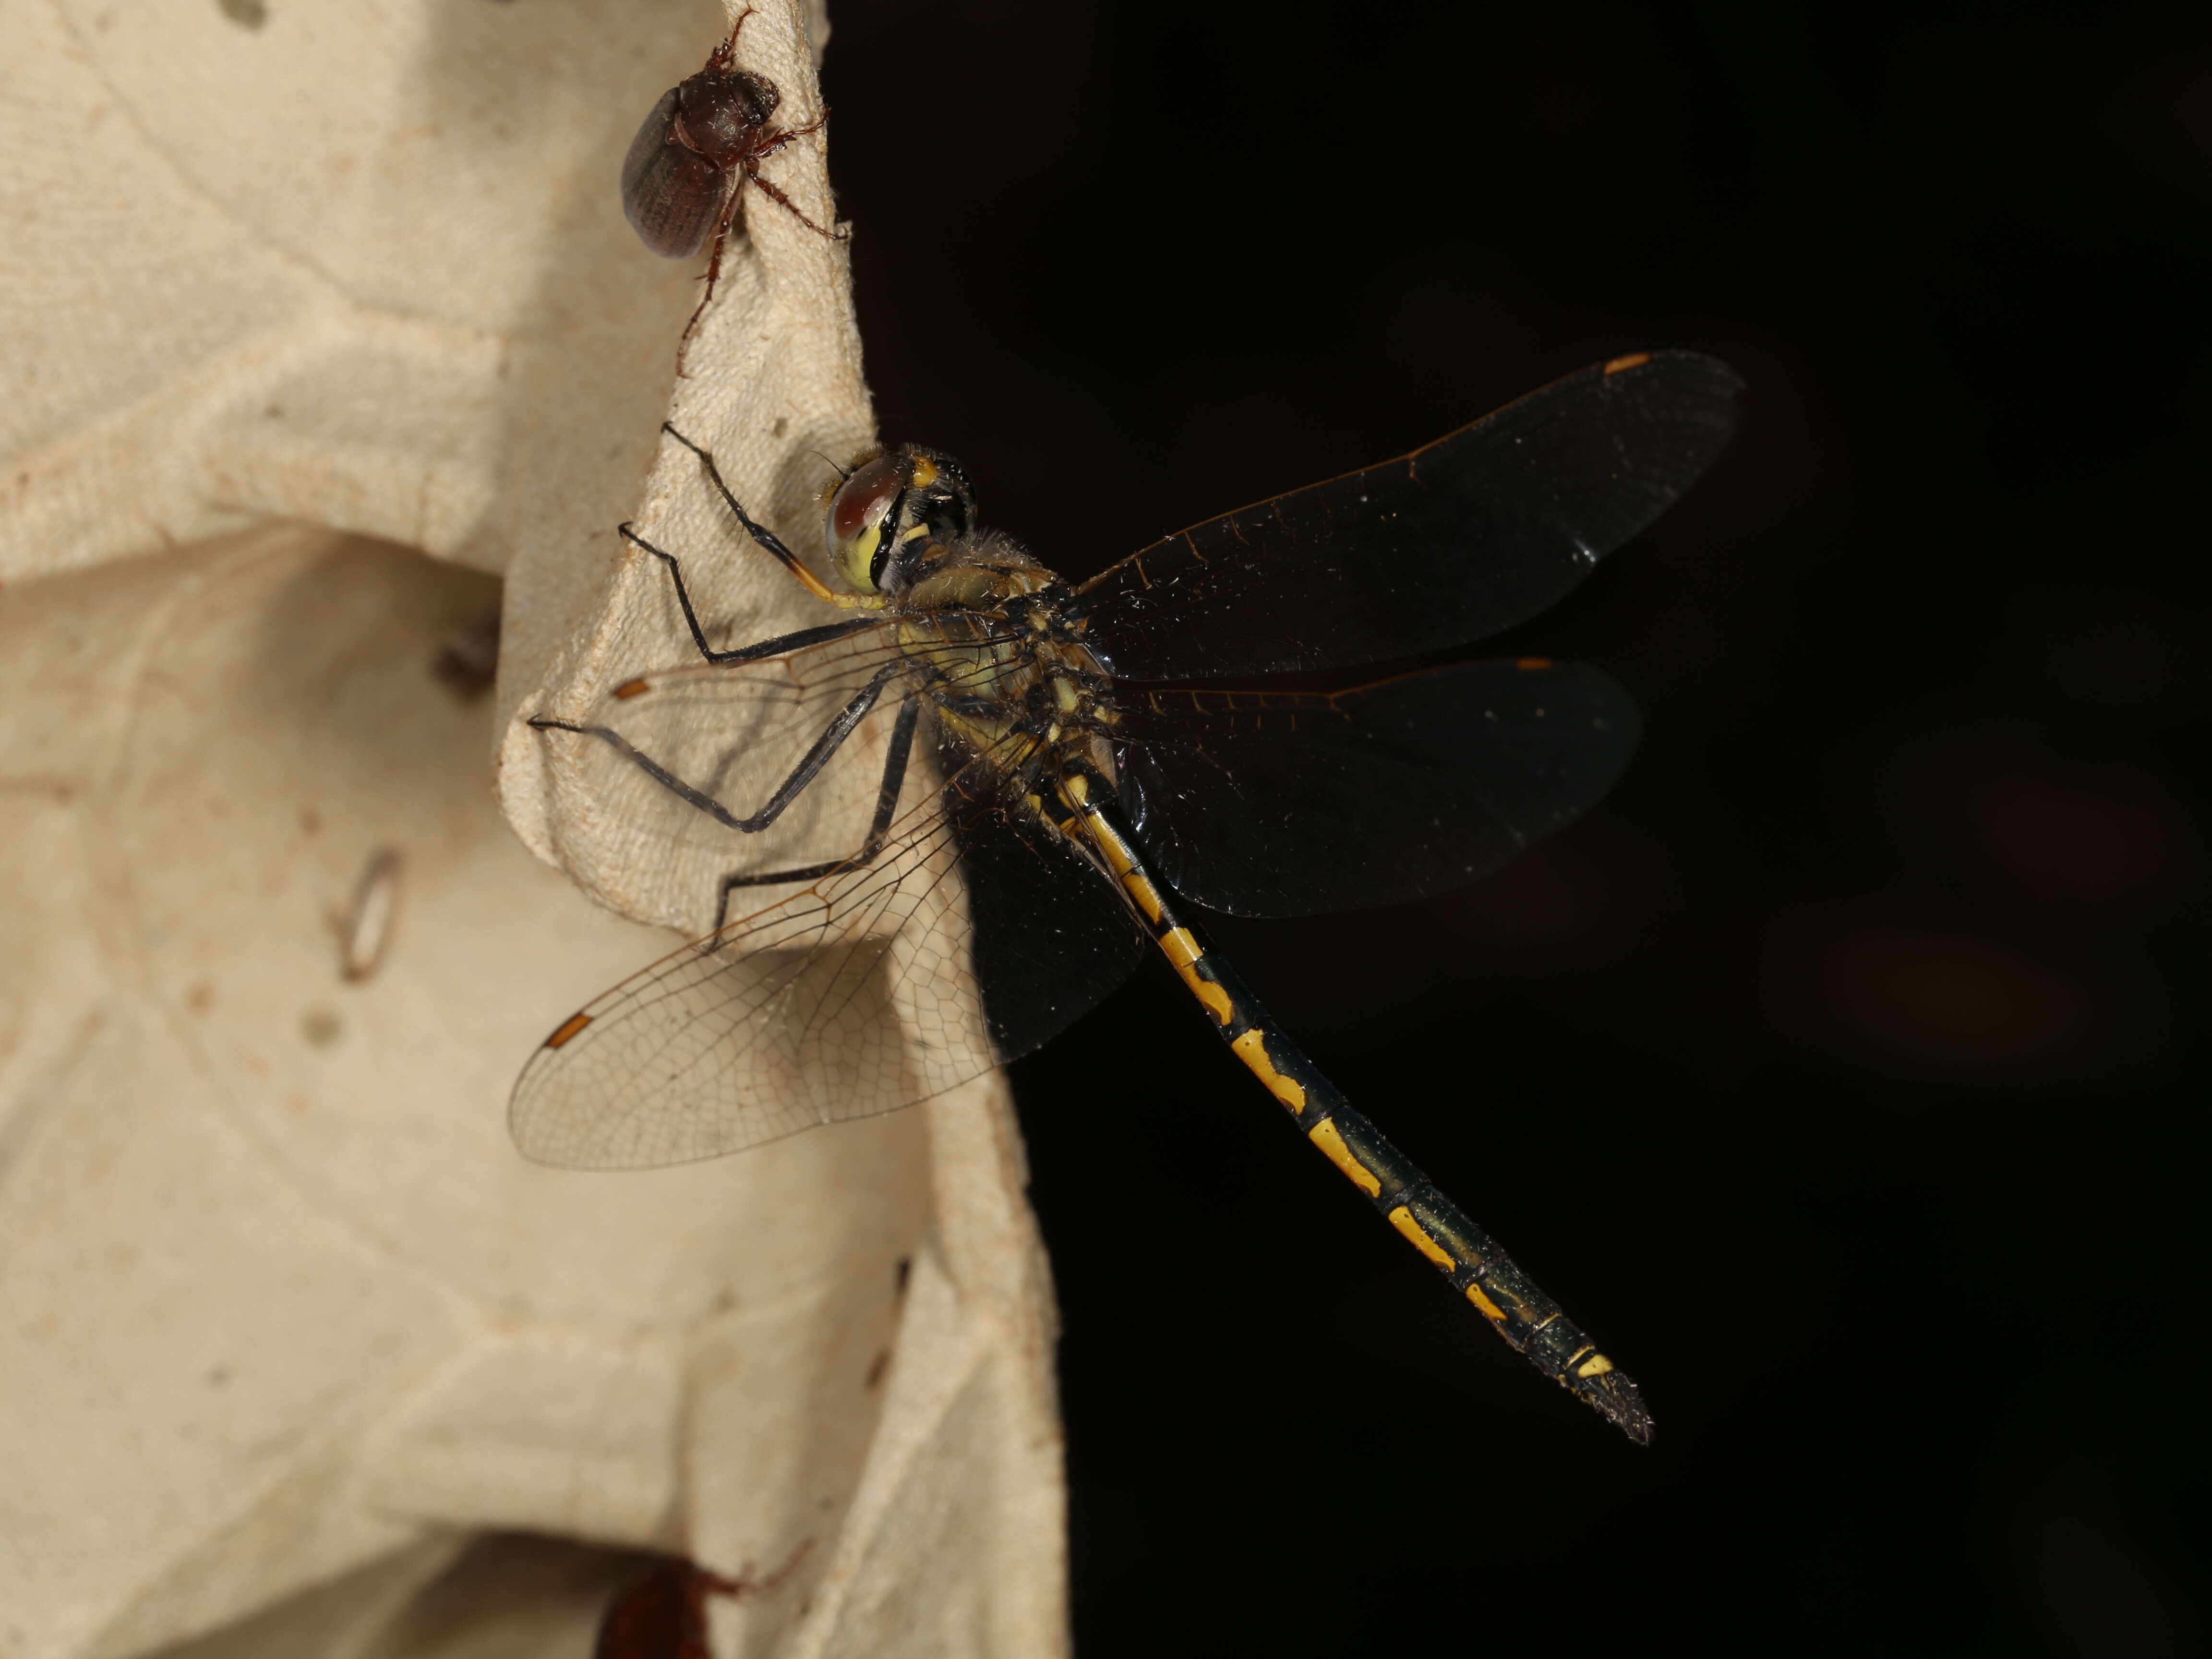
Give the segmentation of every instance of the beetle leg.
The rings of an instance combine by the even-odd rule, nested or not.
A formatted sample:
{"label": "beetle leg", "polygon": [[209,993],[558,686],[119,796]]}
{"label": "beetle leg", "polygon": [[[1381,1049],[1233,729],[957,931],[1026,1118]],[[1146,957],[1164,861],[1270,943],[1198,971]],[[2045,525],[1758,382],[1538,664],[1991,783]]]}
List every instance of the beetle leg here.
{"label": "beetle leg", "polygon": [[[743,165],[746,177],[766,195],[777,203],[809,228],[831,240],[847,240],[848,232],[826,228],[817,223],[795,204],[781,188],[769,181],[757,170],[760,155],[771,152],[764,149],[747,155]],[[799,130],[785,137],[795,137],[799,132],[813,130],[809,128]]]}
{"label": "beetle leg", "polygon": [[677,372],[679,378],[689,378],[684,365],[689,342],[714,294],[720,266],[732,222],[740,211],[734,192],[732,201],[726,208],[719,221],[706,274],[704,293],[680,337],[677,358]]}

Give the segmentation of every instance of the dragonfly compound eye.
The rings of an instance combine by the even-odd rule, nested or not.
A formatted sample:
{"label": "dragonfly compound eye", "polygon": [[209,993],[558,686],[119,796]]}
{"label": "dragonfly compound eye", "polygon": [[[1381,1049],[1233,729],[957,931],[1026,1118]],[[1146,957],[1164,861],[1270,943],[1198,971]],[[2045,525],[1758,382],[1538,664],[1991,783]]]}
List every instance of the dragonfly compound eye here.
{"label": "dragonfly compound eye", "polygon": [[891,592],[906,586],[906,574],[915,557],[931,546],[947,546],[967,536],[975,519],[974,498],[964,470],[950,456],[916,446],[903,445],[858,467],[831,495],[826,538],[841,571],[855,589],[865,592]]}
{"label": "dragonfly compound eye", "polygon": [[841,573],[856,591],[875,592],[894,539],[885,534],[886,520],[892,517],[907,490],[909,478],[908,457],[902,452],[895,452],[863,464],[836,489],[830,502],[827,529],[828,544]]}

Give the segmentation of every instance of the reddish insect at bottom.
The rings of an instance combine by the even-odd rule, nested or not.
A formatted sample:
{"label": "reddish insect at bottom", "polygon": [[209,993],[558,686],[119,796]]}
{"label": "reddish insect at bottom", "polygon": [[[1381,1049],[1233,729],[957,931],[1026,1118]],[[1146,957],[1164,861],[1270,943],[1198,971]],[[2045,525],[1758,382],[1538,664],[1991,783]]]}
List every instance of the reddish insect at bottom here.
{"label": "reddish insect at bottom", "polygon": [[777,1590],[796,1569],[811,1546],[808,1540],[777,1570],[757,1579],[725,1577],[680,1558],[656,1562],[618,1592],[603,1617],[594,1650],[594,1659],[711,1659],[708,1603],[714,1595],[735,1599]]}

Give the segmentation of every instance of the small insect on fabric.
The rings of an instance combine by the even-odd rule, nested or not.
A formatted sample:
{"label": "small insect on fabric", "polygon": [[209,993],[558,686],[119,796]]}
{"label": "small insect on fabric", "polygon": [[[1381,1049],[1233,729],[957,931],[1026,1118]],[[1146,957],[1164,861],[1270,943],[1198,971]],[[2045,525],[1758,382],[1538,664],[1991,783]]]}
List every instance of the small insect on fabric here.
{"label": "small insect on fabric", "polygon": [[656,1562],[631,1581],[611,1602],[602,1620],[594,1650],[594,1659],[712,1659],[708,1609],[711,1598],[738,1599],[775,1593],[792,1577],[812,1547],[806,1539],[775,1571],[756,1578],[744,1572],[733,1578],[713,1572],[687,1559],[672,1559]]}
{"label": "small insect on fabric", "polygon": [[646,247],[667,258],[689,258],[712,243],[704,293],[678,343],[679,373],[684,349],[714,294],[727,238],[743,222],[743,185],[748,180],[811,229],[833,240],[838,234],[817,223],[760,172],[760,163],[799,137],[819,131],[826,123],[828,112],[804,126],[783,129],[770,125],[782,93],[769,77],[733,66],[734,50],[751,8],[738,18],[729,39],[717,45],[702,69],[663,94],[634,137],[622,168],[622,196],[626,216]]}

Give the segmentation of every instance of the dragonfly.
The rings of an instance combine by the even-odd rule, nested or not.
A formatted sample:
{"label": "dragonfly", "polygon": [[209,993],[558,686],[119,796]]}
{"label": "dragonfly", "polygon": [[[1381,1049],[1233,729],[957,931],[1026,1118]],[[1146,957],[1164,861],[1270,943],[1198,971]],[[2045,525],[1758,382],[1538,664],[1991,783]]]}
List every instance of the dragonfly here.
{"label": "dragonfly", "polygon": [[[1417,451],[1192,526],[1070,585],[1012,537],[978,524],[972,481],[953,457],[909,443],[842,470],[824,492],[831,584],[738,501],[708,451],[674,430],[744,536],[826,607],[822,623],[745,645],[716,645],[696,611],[680,558],[623,526],[625,541],[663,568],[694,654],[616,684],[584,719],[533,716],[636,842],[720,859],[713,932],[626,980],[561,1023],[526,1062],[511,1098],[510,1131],[525,1156],[568,1168],[643,1168],[708,1158],[929,1100],[1039,1046],[1094,1006],[1158,951],[1231,1050],[1311,1144],[1516,1351],[1642,1444],[1653,1424],[1638,1387],[1501,1248],[1362,1115],[1279,1027],[1185,908],[1285,918],[1425,898],[1474,880],[1591,808],[1625,769],[1640,726],[1629,694],[1598,668],[1526,657],[1393,670],[1505,630],[1552,605],[1695,483],[1733,435],[1741,379],[1717,358],[1669,349],[1624,356],[1569,375]],[[1283,684],[1285,676],[1352,682],[1334,691]]]}

